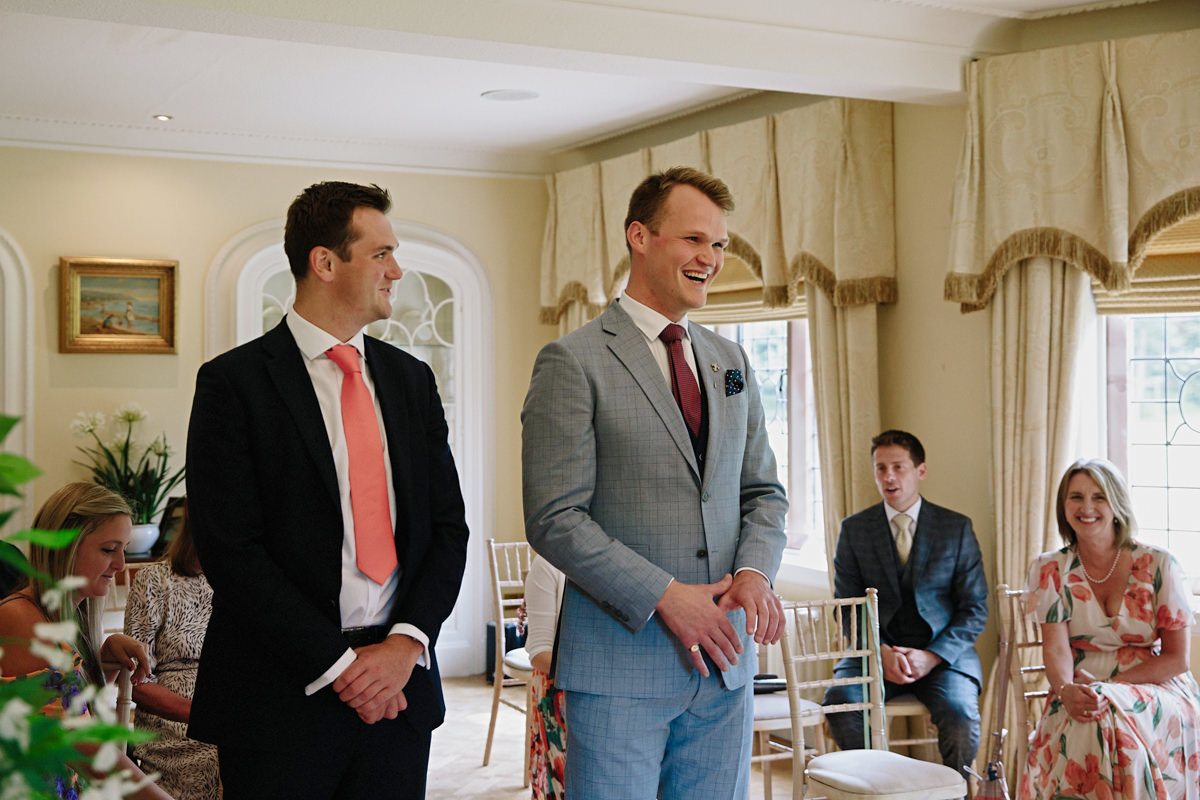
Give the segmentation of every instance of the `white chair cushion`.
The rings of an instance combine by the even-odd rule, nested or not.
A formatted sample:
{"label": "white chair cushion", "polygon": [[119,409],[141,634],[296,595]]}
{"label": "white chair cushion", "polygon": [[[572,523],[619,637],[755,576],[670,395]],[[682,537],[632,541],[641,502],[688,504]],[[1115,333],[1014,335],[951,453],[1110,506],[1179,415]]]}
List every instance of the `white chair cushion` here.
{"label": "white chair cushion", "polygon": [[916,716],[929,713],[928,708],[919,700],[914,695],[905,693],[886,701],[885,706],[889,716]]}
{"label": "white chair cushion", "polygon": [[805,772],[812,795],[826,795],[831,800],[870,798],[877,800],[947,800],[964,797],[967,793],[966,782],[958,772],[946,766],[917,760],[886,751],[868,750],[852,750],[824,754],[810,759]]}
{"label": "white chair cushion", "polygon": [[521,647],[506,652],[503,660],[504,666],[525,672],[532,672],[532,667],[530,657],[525,648]]}
{"label": "white chair cushion", "polygon": [[[790,710],[787,694],[782,692],[754,695],[754,720],[781,719],[790,719]],[[801,706],[805,717],[812,716],[812,723],[805,720],[805,724],[817,724],[820,719],[821,705],[801,698]]]}

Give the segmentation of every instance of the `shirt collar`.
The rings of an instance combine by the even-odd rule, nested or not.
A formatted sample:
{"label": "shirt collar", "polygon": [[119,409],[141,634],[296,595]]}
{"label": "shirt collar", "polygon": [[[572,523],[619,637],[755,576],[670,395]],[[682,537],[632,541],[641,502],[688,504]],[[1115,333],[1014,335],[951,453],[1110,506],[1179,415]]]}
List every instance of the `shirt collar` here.
{"label": "shirt collar", "polygon": [[[646,305],[636,300],[623,291],[620,296],[621,308],[627,313],[638,328],[648,340],[656,340],[668,324],[672,324],[673,321]],[[689,324],[686,314],[677,324],[683,327],[686,339],[690,341]]]}
{"label": "shirt collar", "polygon": [[[287,324],[299,349],[306,360],[311,361],[323,355],[333,346],[342,343],[339,339],[306,319],[293,309],[284,317]],[[364,331],[360,330],[345,343],[353,345],[361,356],[364,352]]]}
{"label": "shirt collar", "polygon": [[893,521],[896,516],[902,513],[910,517],[915,525],[918,518],[920,509],[923,501],[922,497],[918,495],[917,499],[911,507],[905,511],[901,512],[891,507],[885,500],[884,504],[885,510],[889,524]]}

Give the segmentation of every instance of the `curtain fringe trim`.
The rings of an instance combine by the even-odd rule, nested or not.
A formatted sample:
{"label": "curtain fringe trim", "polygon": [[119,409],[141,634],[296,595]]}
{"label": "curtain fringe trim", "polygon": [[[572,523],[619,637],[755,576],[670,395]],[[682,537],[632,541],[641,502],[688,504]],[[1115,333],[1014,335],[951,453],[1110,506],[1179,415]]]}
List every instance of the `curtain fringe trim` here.
{"label": "curtain fringe trim", "polygon": [[1175,194],[1157,203],[1148,210],[1137,223],[1130,237],[1129,252],[1129,274],[1134,274],[1142,265],[1146,257],[1146,250],[1152,240],[1160,233],[1177,223],[1193,217],[1200,216],[1200,187],[1192,187]]}
{"label": "curtain fringe trim", "polygon": [[781,298],[787,298],[790,293],[803,291],[803,281],[809,281],[825,293],[835,307],[844,307],[897,302],[898,293],[895,277],[881,276],[840,280],[818,259],[805,251],[795,257],[790,270],[790,285],[782,287],[768,287],[764,294],[764,301],[775,308],[788,302],[777,302]]}
{"label": "curtain fringe trim", "polygon": [[944,283],[944,300],[960,303],[962,312],[967,313],[984,309],[988,306],[1000,281],[1009,269],[1024,260],[1037,257],[1048,257],[1058,259],[1093,276],[1112,292],[1126,291],[1130,285],[1130,274],[1126,263],[1109,261],[1099,250],[1077,235],[1055,228],[1032,228],[1016,232],[1008,237],[993,253],[982,274],[952,273],[946,276]]}

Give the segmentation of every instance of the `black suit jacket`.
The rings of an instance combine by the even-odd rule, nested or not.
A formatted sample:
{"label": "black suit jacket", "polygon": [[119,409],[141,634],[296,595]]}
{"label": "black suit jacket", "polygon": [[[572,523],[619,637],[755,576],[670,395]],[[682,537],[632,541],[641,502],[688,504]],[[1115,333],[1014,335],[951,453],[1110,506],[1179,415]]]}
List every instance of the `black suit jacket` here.
{"label": "black suit jacket", "polygon": [[[326,672],[349,646],[341,634],[339,603],[343,527],[334,462],[319,405],[302,355],[284,321],[270,332],[203,365],[198,373],[187,444],[189,516],[203,568],[214,590],[213,609],[200,664],[188,733],[197,739],[238,746],[281,749],[301,737],[336,735],[341,726],[363,724],[328,686],[307,698],[303,688]],[[455,605],[465,564],[468,533],[457,473],[447,440],[448,430],[433,374],[427,365],[394,347],[367,336],[364,346],[385,425],[397,507],[396,542],[401,574],[390,621],[411,623],[428,635],[432,654],[441,625]],[[400,715],[419,730],[431,730],[443,721],[444,707],[435,658],[431,670],[417,666],[405,691],[408,709]]]}
{"label": "black suit jacket", "polygon": [[[949,667],[982,682],[982,672],[974,643],[986,624],[988,612],[988,586],[976,537],[968,517],[923,500],[917,523],[917,531],[909,558],[914,578],[914,597],[920,617],[929,625],[933,635],[926,648],[941,657]],[[885,629],[901,605],[900,566],[883,502],[843,519],[834,560],[836,597],[860,597],[869,586],[878,589],[881,640],[888,645]]]}

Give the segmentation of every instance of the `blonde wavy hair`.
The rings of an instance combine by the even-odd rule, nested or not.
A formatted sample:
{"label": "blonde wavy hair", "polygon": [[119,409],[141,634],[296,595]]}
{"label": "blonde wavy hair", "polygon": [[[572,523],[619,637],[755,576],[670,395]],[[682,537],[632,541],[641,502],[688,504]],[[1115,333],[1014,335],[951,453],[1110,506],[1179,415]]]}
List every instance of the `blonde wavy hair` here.
{"label": "blonde wavy hair", "polygon": [[[55,549],[35,544],[30,545],[29,560],[32,568],[50,577],[49,582],[33,576],[25,582],[38,602],[55,582],[73,574],[81,543],[100,526],[118,515],[132,516],[131,509],[125,498],[110,489],[93,483],[78,482],[65,485],[56,491],[42,504],[33,521],[33,527],[43,530],[66,530],[79,528],[80,532],[67,548]],[[96,680],[101,674],[96,655],[101,639],[104,598],[85,598],[76,609],[61,607],[53,611],[41,607],[47,617],[56,622],[70,620],[72,612],[76,614],[84,644],[85,667],[91,680]],[[104,683],[101,676],[97,683]]]}

